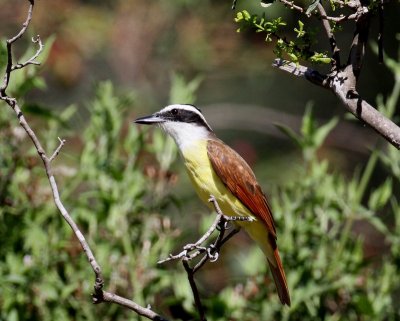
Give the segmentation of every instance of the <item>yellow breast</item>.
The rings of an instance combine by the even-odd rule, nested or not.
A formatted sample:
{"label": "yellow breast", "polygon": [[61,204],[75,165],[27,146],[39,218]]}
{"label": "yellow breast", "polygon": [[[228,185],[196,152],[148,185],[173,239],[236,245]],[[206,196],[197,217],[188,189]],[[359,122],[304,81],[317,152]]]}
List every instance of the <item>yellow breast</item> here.
{"label": "yellow breast", "polygon": [[193,145],[187,147],[181,151],[186,168],[191,181],[196,191],[200,198],[209,208],[213,209],[213,205],[207,201],[211,195],[215,196],[221,209],[225,215],[236,216],[253,216],[250,212],[230,191],[222,182],[213,169],[212,165],[208,157],[207,150],[207,140],[202,140]]}

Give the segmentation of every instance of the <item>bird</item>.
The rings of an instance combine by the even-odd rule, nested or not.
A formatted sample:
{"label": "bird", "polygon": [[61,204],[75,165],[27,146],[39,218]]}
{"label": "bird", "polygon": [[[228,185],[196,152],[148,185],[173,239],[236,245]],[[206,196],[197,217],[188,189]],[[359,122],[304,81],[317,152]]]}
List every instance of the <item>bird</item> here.
{"label": "bird", "polygon": [[200,109],[190,104],[174,104],[164,107],[159,111],[147,116],[137,118],[134,122],[138,124],[151,125],[157,125],[173,139],[177,145],[192,184],[201,200],[213,211],[213,206],[209,201],[210,195],[214,196],[224,215],[249,217],[252,221],[235,221],[258,245],[264,253],[271,271],[280,301],[284,305],[290,306],[291,302],[287,281],[277,245],[277,236],[275,224],[270,206],[251,168],[239,154],[217,137],[203,115]]}

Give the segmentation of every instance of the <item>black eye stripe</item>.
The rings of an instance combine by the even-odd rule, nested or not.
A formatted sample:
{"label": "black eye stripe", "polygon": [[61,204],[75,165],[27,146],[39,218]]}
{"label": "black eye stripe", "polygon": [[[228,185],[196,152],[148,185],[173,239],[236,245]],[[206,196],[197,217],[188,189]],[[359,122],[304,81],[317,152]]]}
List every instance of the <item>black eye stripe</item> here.
{"label": "black eye stripe", "polygon": [[182,109],[181,109],[174,108],[170,110],[163,113],[164,117],[169,120],[172,121],[176,122],[193,123],[208,128],[211,132],[211,129],[202,116],[197,113],[193,111]]}

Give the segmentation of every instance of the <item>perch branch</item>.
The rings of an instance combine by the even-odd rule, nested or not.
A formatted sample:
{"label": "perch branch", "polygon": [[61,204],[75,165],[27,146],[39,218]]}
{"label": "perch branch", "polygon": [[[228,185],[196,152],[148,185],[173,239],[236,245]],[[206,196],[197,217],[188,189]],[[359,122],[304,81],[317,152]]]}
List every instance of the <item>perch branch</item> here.
{"label": "perch branch", "polygon": [[[158,264],[162,264],[174,260],[184,259],[189,262],[201,254],[205,253],[206,262],[209,258],[213,262],[217,260],[221,246],[227,241],[227,237],[231,238],[234,235],[229,235],[224,238],[225,230],[229,229],[228,222],[241,221],[249,222],[253,221],[253,218],[241,216],[230,216],[224,215],[219,206],[217,201],[212,194],[208,202],[212,202],[217,213],[217,215],[209,229],[201,236],[199,240],[194,243],[186,244],[181,252],[175,255],[171,254],[166,258],[158,261]],[[214,242],[207,246],[202,246],[211,236],[215,230],[219,230],[219,235]],[[232,234],[237,234],[237,230],[236,232]]]}
{"label": "perch branch", "polygon": [[[254,221],[253,217],[232,216],[228,216],[223,213],[220,208],[218,202],[214,196],[210,195],[209,202],[213,203],[213,205],[217,213],[217,215],[214,221],[210,227],[197,242],[185,245],[180,253],[176,255],[169,254],[169,257],[158,262],[160,264],[173,260],[181,259],[188,277],[189,283],[191,287],[196,307],[199,314],[200,320],[206,320],[205,315],[204,308],[202,305],[198,289],[194,279],[194,275],[209,259],[212,263],[219,258],[219,254],[222,247],[229,239],[239,232],[240,228],[233,229],[229,234],[225,236],[225,232],[229,229],[228,223],[233,221],[250,222]],[[220,232],[217,237],[212,243],[207,246],[203,245],[210,237],[216,229]],[[203,253],[204,254],[194,267],[191,267],[189,263],[193,259]]]}
{"label": "perch branch", "polygon": [[104,282],[100,266],[97,262],[91,249],[83,234],[66,209],[61,200],[56,180],[52,170],[51,164],[65,144],[65,140],[59,138],[60,144],[49,158],[37,136],[26,120],[16,99],[7,95],[6,90],[9,84],[12,71],[23,68],[30,64],[38,64],[35,60],[43,50],[43,44],[38,36],[33,42],[38,43],[39,47],[35,54],[25,62],[14,66],[12,60],[12,46],[17,40],[21,38],[27,29],[32,18],[34,4],[34,0],[28,0],[30,4],[27,17],[21,29],[17,35],[7,40],[7,62],[2,86],[0,89],[0,100],[4,101],[13,109],[20,124],[33,142],[39,156],[43,162],[44,168],[50,184],[54,201],[57,208],[64,219],[70,226],[78,240],[95,274],[95,281],[93,299],[94,303],[108,302],[118,304],[152,320],[163,321],[167,320],[150,309],[141,306],[132,301],[109,292],[103,291]]}

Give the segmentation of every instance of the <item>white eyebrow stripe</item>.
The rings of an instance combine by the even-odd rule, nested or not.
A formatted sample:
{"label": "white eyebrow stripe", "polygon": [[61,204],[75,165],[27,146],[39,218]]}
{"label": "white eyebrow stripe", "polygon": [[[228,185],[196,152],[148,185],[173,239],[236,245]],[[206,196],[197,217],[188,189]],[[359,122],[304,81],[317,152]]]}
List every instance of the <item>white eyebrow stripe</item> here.
{"label": "white eyebrow stripe", "polygon": [[189,111],[195,113],[202,118],[202,119],[207,126],[211,129],[211,128],[203,115],[197,108],[191,105],[183,104],[172,104],[174,105],[169,105],[160,110],[159,113],[169,112],[170,111],[175,108],[176,109],[184,110]]}

